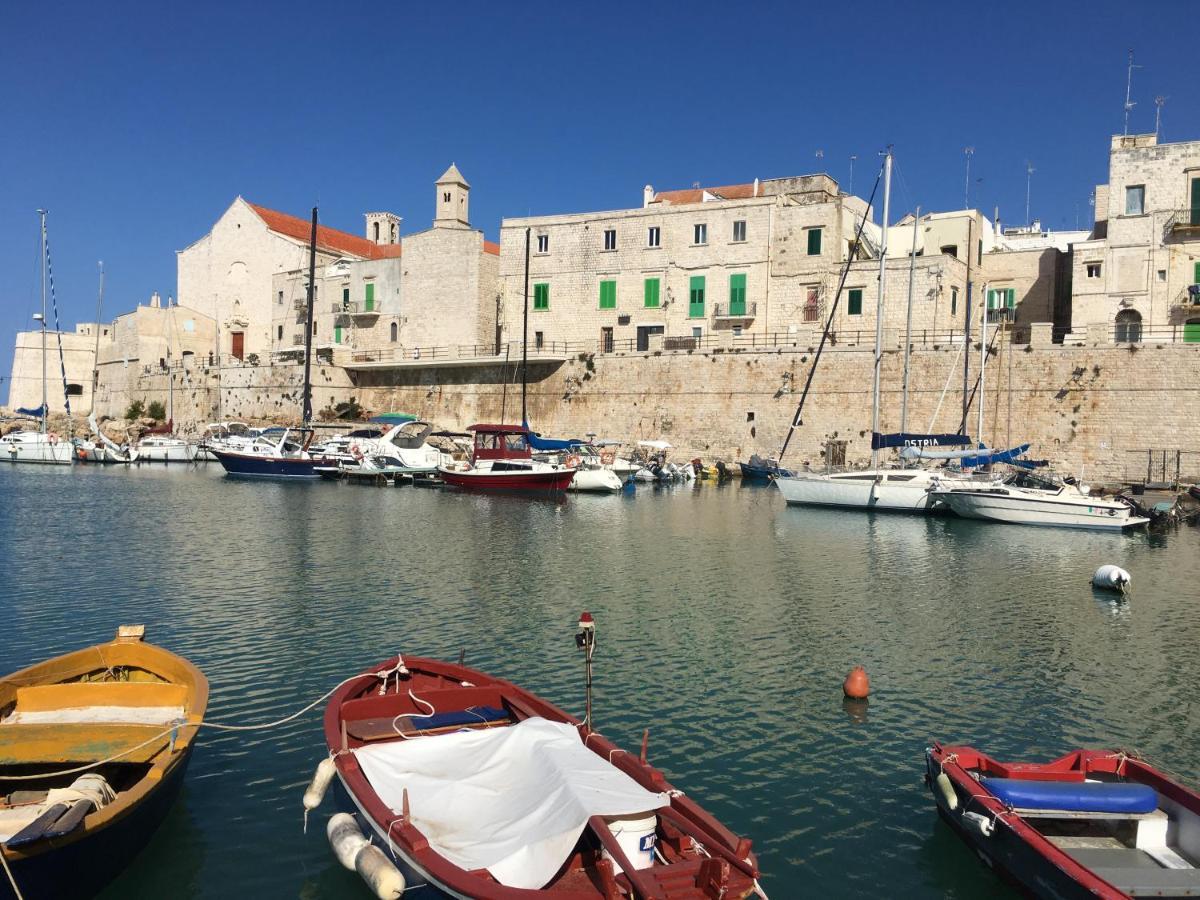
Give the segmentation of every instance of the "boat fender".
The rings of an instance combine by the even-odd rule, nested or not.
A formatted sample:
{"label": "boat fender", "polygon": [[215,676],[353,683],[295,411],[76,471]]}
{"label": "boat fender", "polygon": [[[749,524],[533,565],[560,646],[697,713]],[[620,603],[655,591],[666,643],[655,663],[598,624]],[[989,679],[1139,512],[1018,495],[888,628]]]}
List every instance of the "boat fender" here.
{"label": "boat fender", "polygon": [[343,867],[350,871],[355,871],[355,861],[361,850],[369,844],[352,815],[341,812],[332,816],[327,823],[327,837],[335,856]]}
{"label": "boat fender", "polygon": [[403,875],[378,846],[367,844],[356,855],[354,868],[379,900],[396,900],[401,897],[406,888],[406,883]]}
{"label": "boat fender", "polygon": [[303,796],[303,804],[305,811],[305,829],[306,831],[307,813],[319,807],[336,772],[336,766],[333,757],[325,757],[318,765],[311,781]]}
{"label": "boat fender", "polygon": [[990,817],[974,812],[964,812],[962,816],[964,824],[967,828],[976,832],[983,837],[990,837],[994,830],[994,822]]}
{"label": "boat fender", "polygon": [[1109,564],[1099,567],[1095,572],[1092,579],[1092,585],[1097,588],[1109,590],[1123,591],[1128,590],[1131,584],[1131,576],[1127,571],[1117,566]]}
{"label": "boat fender", "polygon": [[955,810],[958,806],[958,796],[948,775],[943,771],[936,776],[935,783],[947,806],[951,810]]}

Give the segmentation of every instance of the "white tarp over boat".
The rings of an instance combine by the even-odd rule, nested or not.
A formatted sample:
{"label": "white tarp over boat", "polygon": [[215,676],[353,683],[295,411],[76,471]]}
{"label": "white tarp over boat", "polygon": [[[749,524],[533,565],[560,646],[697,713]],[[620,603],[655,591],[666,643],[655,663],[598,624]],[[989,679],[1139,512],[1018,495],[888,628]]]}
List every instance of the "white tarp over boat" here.
{"label": "white tarp over boat", "polygon": [[403,790],[407,787],[413,824],[425,835],[433,849],[464,870],[486,868],[498,881],[512,888],[541,889],[567,860],[591,815],[618,816],[646,813],[669,804],[667,794],[650,792],[586,747],[573,726],[532,717],[513,726],[372,744],[353,751],[366,777],[382,801],[400,815]]}

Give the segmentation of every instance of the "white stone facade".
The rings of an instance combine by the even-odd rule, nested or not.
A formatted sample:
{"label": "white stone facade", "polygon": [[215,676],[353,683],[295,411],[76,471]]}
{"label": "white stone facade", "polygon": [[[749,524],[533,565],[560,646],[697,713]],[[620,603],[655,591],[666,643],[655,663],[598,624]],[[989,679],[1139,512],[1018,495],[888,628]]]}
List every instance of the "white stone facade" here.
{"label": "white stone facade", "polygon": [[[96,341],[95,328],[102,329],[101,341],[111,326],[90,324],[78,325],[75,332],[47,332],[45,363],[47,405],[51,413],[64,412],[66,403],[64,395],[63,368],[66,374],[66,393],[69,397],[73,414],[86,413],[91,410]],[[12,411],[20,407],[32,409],[41,406],[43,395],[43,370],[42,331],[17,332],[8,393],[8,406]],[[59,346],[61,339],[62,357],[60,363]]]}
{"label": "white stone facade", "polygon": [[1158,337],[1182,339],[1185,334],[1200,342],[1200,293],[1190,287],[1200,283],[1200,141],[1159,144],[1153,134],[1112,137],[1108,184],[1096,187],[1096,223],[1092,240],[1073,244],[1072,321],[1077,331],[1089,326],[1110,328],[1117,341]]}

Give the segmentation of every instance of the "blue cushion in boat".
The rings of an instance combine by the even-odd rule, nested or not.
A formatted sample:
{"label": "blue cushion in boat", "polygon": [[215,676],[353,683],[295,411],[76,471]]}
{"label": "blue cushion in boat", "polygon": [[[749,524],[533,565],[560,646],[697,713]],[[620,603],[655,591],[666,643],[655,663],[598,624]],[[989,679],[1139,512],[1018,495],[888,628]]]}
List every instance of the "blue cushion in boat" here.
{"label": "blue cushion in boat", "polygon": [[1157,793],[1150,786],[1134,783],[1068,782],[994,778],[984,778],[981,782],[994,796],[1016,808],[1108,813],[1145,814],[1153,812],[1158,806]]}
{"label": "blue cushion in boat", "polygon": [[501,721],[508,718],[508,712],[501,708],[486,706],[477,706],[461,711],[454,711],[423,716],[411,716],[410,720],[414,728],[420,730],[436,729],[487,722]]}

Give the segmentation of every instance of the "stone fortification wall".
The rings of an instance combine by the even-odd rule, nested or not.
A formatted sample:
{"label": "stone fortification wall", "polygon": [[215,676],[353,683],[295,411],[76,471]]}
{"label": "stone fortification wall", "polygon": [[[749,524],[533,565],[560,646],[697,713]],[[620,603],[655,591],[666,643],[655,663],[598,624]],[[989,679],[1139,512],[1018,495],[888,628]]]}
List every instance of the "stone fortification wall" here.
{"label": "stone fortification wall", "polygon": [[[1117,480],[1145,472],[1147,450],[1181,452],[1181,475],[1200,480],[1200,345],[1144,345],[1135,351],[1125,347],[1041,347],[1036,344],[1004,348],[990,359],[985,387],[985,438],[993,447],[1032,442],[1032,455],[1087,478]],[[583,436],[589,433],[625,440],[664,438],[676,446],[676,458],[735,459],[778,452],[814,355],[807,347],[578,356],[556,367],[542,363],[530,364],[529,419],[536,429],[550,436]],[[369,411],[406,411],[450,429],[480,421],[518,421],[520,413],[519,366],[394,370],[350,374],[327,364],[314,368],[314,408],[319,409],[355,396]],[[828,349],[818,369],[803,418],[788,451],[787,463],[821,465],[826,440],[845,440],[848,464],[869,459],[872,353],[862,346]],[[294,421],[298,416],[301,366],[227,367],[220,372],[222,419]],[[957,347],[930,347],[912,353],[908,429],[926,431],[940,402],[934,431],[955,431],[961,414],[962,357]],[[192,372],[189,385],[174,371],[176,423],[217,419],[215,371]],[[882,430],[899,429],[903,355],[889,349],[882,362]],[[166,374],[141,377],[137,384],[143,400],[165,399]],[[978,367],[978,350],[972,348],[972,382]],[[124,405],[99,412],[119,417]],[[971,409],[970,432],[975,433],[975,409]]]}

